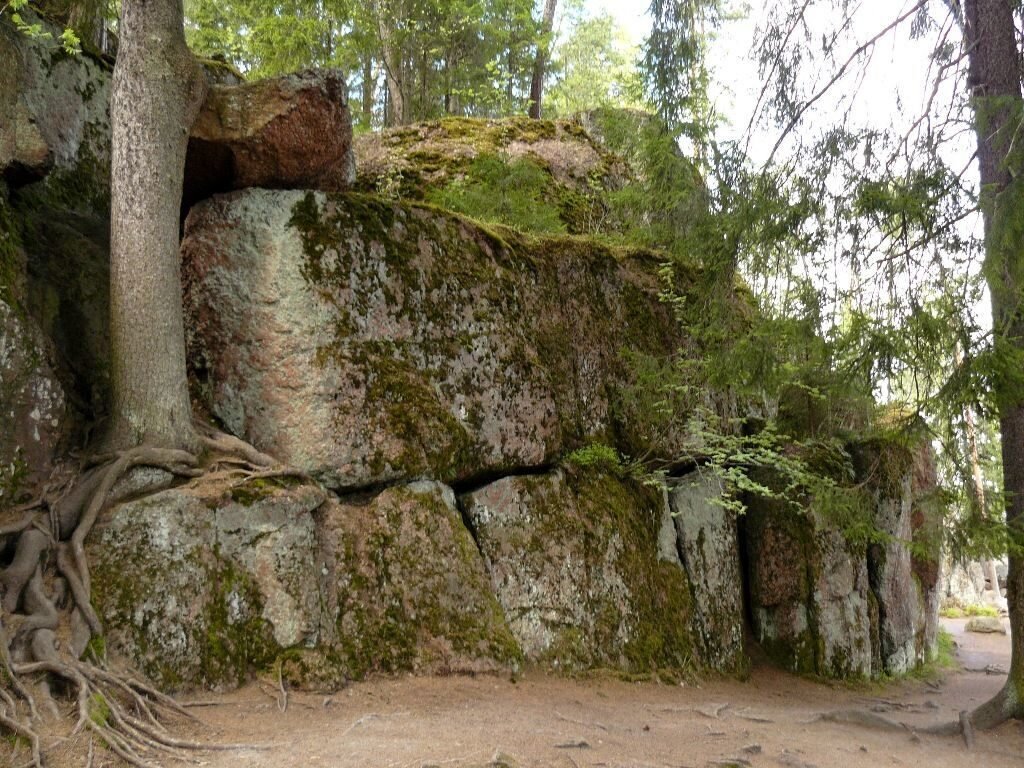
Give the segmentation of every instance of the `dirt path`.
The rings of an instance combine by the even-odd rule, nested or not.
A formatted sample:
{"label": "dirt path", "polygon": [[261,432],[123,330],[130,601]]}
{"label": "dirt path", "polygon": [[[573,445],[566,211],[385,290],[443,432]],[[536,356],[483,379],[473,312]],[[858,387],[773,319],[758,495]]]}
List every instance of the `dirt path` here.
{"label": "dirt path", "polygon": [[[204,756],[203,763],[211,768],[307,766],[454,767],[497,765],[565,768],[728,765],[799,768],[876,768],[880,766],[1020,768],[1024,765],[1024,726],[1012,722],[991,733],[980,734],[974,751],[968,755],[960,739],[813,721],[816,714],[829,710],[855,708],[919,726],[954,720],[961,709],[973,707],[998,689],[1003,676],[968,670],[948,674],[939,684],[912,680],[891,686],[844,686],[815,683],[765,668],[755,671],[750,681],[715,680],[693,685],[632,684],[614,680],[570,680],[534,675],[514,683],[503,678],[412,678],[356,684],[334,695],[293,694],[283,715],[269,694],[255,686],[213,699],[217,704],[198,709],[219,740],[272,745],[266,751],[234,751]],[[963,634],[963,621],[946,623],[961,646],[959,655],[965,668],[983,670],[987,665],[1008,666],[1008,638]]]}

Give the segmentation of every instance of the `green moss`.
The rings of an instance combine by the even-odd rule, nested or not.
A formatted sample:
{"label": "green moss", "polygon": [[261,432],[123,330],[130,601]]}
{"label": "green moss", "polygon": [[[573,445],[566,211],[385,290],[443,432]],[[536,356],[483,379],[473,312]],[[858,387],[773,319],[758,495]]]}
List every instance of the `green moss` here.
{"label": "green moss", "polygon": [[278,490],[291,487],[295,487],[303,482],[297,477],[275,477],[269,478],[255,477],[246,479],[241,483],[232,487],[229,494],[232,501],[247,507],[265,499],[272,497]]}
{"label": "green moss", "polygon": [[82,654],[82,659],[90,659],[102,661],[106,659],[106,643],[105,638],[101,635],[96,635],[91,637]]}
{"label": "green moss", "polygon": [[103,695],[98,692],[94,692],[89,697],[87,704],[87,711],[89,719],[98,726],[105,727],[108,723],[111,712],[109,703]]}

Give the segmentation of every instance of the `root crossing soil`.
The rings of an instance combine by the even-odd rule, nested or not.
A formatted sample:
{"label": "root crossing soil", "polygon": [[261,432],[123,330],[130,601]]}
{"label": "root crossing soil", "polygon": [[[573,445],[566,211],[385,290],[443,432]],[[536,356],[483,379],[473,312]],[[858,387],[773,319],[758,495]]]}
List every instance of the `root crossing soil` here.
{"label": "root crossing soil", "polygon": [[[265,749],[209,753],[201,761],[211,768],[303,766],[408,768],[500,766],[577,768],[737,766],[803,768],[876,768],[880,766],[1020,768],[1024,763],[1024,725],[1014,721],[979,735],[970,753],[961,738],[923,734],[914,729],[956,720],[959,712],[977,706],[998,690],[1010,658],[1007,637],[964,634],[962,621],[945,622],[957,641],[962,668],[933,681],[911,680],[889,685],[836,685],[797,678],[767,667],[757,668],[748,682],[718,679],[687,685],[628,683],[611,679],[572,680],[531,674],[516,682],[497,677],[411,678],[360,683],[332,695],[291,692],[284,713],[275,680],[226,695],[196,698],[202,705],[193,709],[207,724],[193,735],[198,738],[265,745]],[[904,730],[882,730],[818,719],[822,712],[858,709],[907,724]]]}

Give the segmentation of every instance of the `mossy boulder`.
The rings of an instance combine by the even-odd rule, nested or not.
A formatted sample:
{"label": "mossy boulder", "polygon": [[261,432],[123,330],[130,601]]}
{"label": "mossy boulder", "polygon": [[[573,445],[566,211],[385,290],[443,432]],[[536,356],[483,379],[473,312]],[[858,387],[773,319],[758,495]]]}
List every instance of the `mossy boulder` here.
{"label": "mossy boulder", "polygon": [[334,195],[253,189],[217,197],[195,207],[188,217],[183,247],[190,357],[198,395],[231,431],[337,489],[428,477],[451,483],[548,464],[594,438],[628,453],[675,453],[680,446],[652,443],[663,433],[623,405],[637,378],[623,351],[669,360],[684,343],[670,309],[659,300],[657,258],[648,253],[619,251],[578,239],[532,240],[507,231],[495,233],[465,219],[433,209],[354,194]]}
{"label": "mossy boulder", "polygon": [[451,489],[436,482],[420,482],[388,489],[370,499],[329,502],[321,512],[324,541],[333,558],[328,567],[336,601],[332,657],[337,670],[347,678],[361,678],[372,672],[468,673],[505,670],[519,666],[522,651],[507,626],[501,607],[492,593],[479,553],[462,521]]}
{"label": "mossy boulder", "polygon": [[658,536],[664,510],[663,494],[635,483],[589,470],[555,471],[544,475],[506,477],[459,498],[484,559],[492,588],[527,659],[541,665],[567,671],[604,667],[646,675],[661,669],[692,670],[701,664],[699,647],[692,630],[693,604],[686,576],[679,564],[658,559]]}
{"label": "mossy boulder", "polygon": [[494,159],[510,167],[525,162],[540,171],[537,204],[554,210],[565,231],[574,234],[603,232],[601,223],[607,216],[607,192],[623,187],[633,176],[627,163],[594,140],[578,123],[570,121],[532,120],[520,117],[491,120],[451,117],[440,120],[357,135],[354,145],[357,165],[356,189],[389,197],[416,200],[435,198],[446,190],[477,182],[479,164]]}
{"label": "mossy boulder", "polygon": [[313,513],[327,498],[320,488],[283,479],[249,480],[234,484],[202,478],[191,483],[120,503],[102,514],[86,548],[93,566],[93,600],[106,631],[107,648],[122,654],[163,689],[232,688],[246,681],[253,673],[272,664],[285,650],[319,647],[331,622],[327,613],[326,556],[321,553]]}
{"label": "mossy boulder", "polygon": [[877,611],[870,587],[864,545],[852,543],[814,506],[801,510],[788,503],[762,499],[750,501],[745,523],[751,617],[755,636],[769,656],[791,671],[839,678],[872,676],[873,670],[873,637],[877,635]]}

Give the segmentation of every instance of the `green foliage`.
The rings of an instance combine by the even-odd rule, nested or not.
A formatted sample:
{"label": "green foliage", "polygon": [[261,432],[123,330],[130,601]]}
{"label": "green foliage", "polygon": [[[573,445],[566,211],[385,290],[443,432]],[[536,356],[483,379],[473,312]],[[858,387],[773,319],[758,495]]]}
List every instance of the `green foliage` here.
{"label": "green foliage", "polygon": [[[7,16],[20,34],[33,38],[43,40],[52,39],[52,35],[46,28],[42,21],[34,14],[27,19],[22,12],[29,7],[28,0],[9,0],[0,7],[0,18]],[[76,31],[69,26],[64,29],[57,38],[61,47],[67,54],[78,54],[81,50],[81,42]]]}
{"label": "green foliage", "polygon": [[565,463],[582,468],[596,469],[613,474],[620,474],[624,466],[623,459],[615,448],[601,443],[594,443],[587,446],[574,450],[565,457]]}
{"label": "green foliage", "polygon": [[550,177],[548,173],[528,158],[508,162],[492,154],[483,154],[473,161],[463,177],[440,189],[428,191],[427,200],[444,208],[470,216],[484,222],[506,225],[524,232],[540,234],[565,233],[565,226],[559,217],[557,208],[545,199]]}
{"label": "green foliage", "polygon": [[[338,0],[310,3],[299,0],[271,3],[262,0],[186,0],[186,34],[191,47],[205,57],[223,57],[250,78],[268,77],[308,67],[339,67],[348,73],[354,109],[360,128],[432,119],[443,115],[494,116],[524,110],[539,28],[532,16],[533,4],[524,0],[422,0],[378,0],[368,3]],[[396,101],[387,89],[399,86],[406,114],[396,116],[392,111]]]}
{"label": "green foliage", "polygon": [[549,69],[551,82],[544,97],[545,111],[553,116],[569,117],[581,112],[599,107],[629,107],[638,106],[640,88],[639,74],[634,65],[636,54],[628,45],[624,34],[611,15],[605,13],[580,20],[566,39],[556,47]]}

